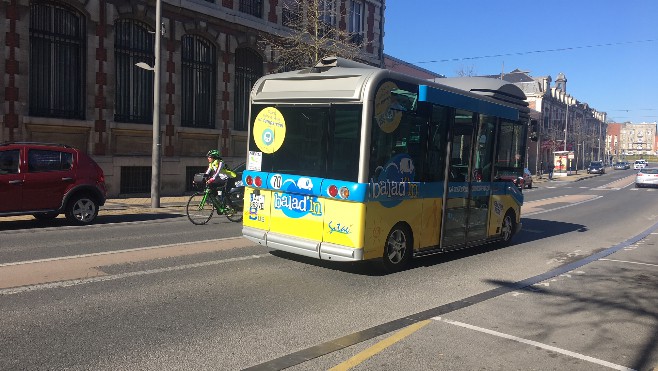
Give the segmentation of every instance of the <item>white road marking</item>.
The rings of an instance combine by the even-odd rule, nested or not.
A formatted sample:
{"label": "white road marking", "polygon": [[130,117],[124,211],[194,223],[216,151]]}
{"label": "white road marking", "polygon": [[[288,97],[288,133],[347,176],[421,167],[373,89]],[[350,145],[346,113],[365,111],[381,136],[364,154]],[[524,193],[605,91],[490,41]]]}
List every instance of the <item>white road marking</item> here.
{"label": "white road marking", "polygon": [[654,264],[638,262],[629,261],[610,259],[603,258],[598,260],[603,261],[605,261],[616,262],[632,264],[649,266],[654,267],[658,267],[658,264]]}
{"label": "white road marking", "polygon": [[206,262],[163,268],[103,276],[85,279],[80,279],[33,285],[4,289],[0,290],[0,296],[49,289],[69,287],[85,284],[115,280],[131,277],[141,276],[182,270],[210,266],[228,263],[256,259],[271,256],[271,254],[266,254],[255,255],[211,261]]}
{"label": "white road marking", "polygon": [[[573,203],[559,207],[542,210],[537,211],[528,213],[522,214],[525,217],[534,215],[548,212],[563,209],[569,207],[575,206],[602,198],[604,196],[593,196],[593,197],[582,201]],[[560,196],[558,197],[546,199],[547,200],[563,197],[565,196]],[[536,200],[539,201],[546,201],[544,200]]]}
{"label": "white road marking", "polygon": [[21,265],[38,263],[62,260],[67,260],[99,256],[118,254],[124,253],[166,248],[166,247],[181,246],[203,243],[225,241],[235,239],[239,239],[242,237],[232,237],[228,238],[214,239],[172,244],[170,244],[153,246],[138,248],[119,250],[110,251],[95,253],[65,256],[27,261],[23,261],[0,264],[0,268],[3,267]]}
{"label": "white road marking", "polygon": [[617,370],[632,371],[636,371],[633,369],[603,360],[581,354],[534,341],[499,332],[460,322],[441,318],[442,317],[434,317],[432,319],[487,334],[503,338],[525,344],[555,352],[575,358]]}

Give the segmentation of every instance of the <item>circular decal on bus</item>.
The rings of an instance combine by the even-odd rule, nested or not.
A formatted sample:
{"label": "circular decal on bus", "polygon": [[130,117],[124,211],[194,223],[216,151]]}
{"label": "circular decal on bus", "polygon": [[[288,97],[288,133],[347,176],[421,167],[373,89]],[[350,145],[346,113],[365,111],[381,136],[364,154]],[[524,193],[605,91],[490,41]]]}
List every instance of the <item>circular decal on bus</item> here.
{"label": "circular decal on bus", "polygon": [[402,112],[390,109],[395,102],[391,91],[399,89],[395,83],[389,81],[382,84],[379,88],[375,96],[374,108],[375,112],[375,119],[380,129],[387,133],[391,133],[399,126],[402,116]]}
{"label": "circular decal on bus", "polygon": [[274,107],[266,107],[260,111],[256,117],[253,128],[253,137],[256,144],[261,151],[269,154],[277,151],[281,146],[285,138],[286,130],[285,120],[281,112]]}

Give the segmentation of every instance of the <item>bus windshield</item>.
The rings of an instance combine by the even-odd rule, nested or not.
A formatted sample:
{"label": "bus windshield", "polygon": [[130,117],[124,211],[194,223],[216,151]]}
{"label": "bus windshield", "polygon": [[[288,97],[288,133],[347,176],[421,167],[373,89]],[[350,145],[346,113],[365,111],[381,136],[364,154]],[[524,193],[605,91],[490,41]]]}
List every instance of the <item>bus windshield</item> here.
{"label": "bus windshield", "polygon": [[[261,171],[326,178],[357,182],[360,135],[362,106],[358,105],[284,106],[252,105],[252,134],[259,131],[253,127],[259,113],[272,107],[276,108],[283,118],[285,130],[285,140],[281,138],[281,147],[271,153],[263,151],[262,156]],[[261,133],[260,137],[255,134],[250,136],[250,148],[259,148],[255,140],[269,140],[263,137],[268,133]]]}

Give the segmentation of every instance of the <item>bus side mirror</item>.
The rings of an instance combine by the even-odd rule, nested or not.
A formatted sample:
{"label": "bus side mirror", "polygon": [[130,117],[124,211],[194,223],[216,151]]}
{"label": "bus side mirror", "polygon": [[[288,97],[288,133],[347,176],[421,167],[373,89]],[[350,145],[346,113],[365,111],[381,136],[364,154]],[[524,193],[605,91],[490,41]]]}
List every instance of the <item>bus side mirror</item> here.
{"label": "bus side mirror", "polygon": [[532,119],[530,123],[530,137],[529,135],[530,140],[534,142],[538,141],[538,135],[537,131],[538,129],[537,124],[537,120]]}

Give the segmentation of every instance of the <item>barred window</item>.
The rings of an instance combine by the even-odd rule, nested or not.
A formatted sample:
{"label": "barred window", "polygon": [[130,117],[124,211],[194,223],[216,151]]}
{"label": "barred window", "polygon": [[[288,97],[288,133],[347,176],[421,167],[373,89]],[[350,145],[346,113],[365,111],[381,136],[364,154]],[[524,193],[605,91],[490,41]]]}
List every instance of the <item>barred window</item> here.
{"label": "barred window", "polygon": [[318,6],[319,8],[319,17],[318,21],[319,25],[319,32],[318,36],[323,37],[334,38],[335,36],[334,29],[336,26],[337,17],[335,4],[335,0],[319,0]]}
{"label": "barred window", "polygon": [[262,17],[262,0],[240,0],[239,7],[239,11],[260,18]]}
{"label": "barred window", "polygon": [[257,53],[249,49],[243,48],[236,49],[235,80],[234,111],[235,120],[234,125],[235,130],[246,131],[248,126],[248,111],[249,97],[251,90],[257,79],[263,76],[263,60]]}
{"label": "barred window", "polygon": [[282,25],[291,28],[300,30],[302,23],[303,11],[301,5],[295,0],[283,0],[282,7]]}
{"label": "barred window", "polygon": [[136,66],[137,62],[144,62],[150,66],[154,66],[154,34],[151,27],[143,23],[129,19],[116,20],[115,28],[116,87],[115,92],[115,121],[152,124],[153,108],[153,72]]}
{"label": "barred window", "polygon": [[185,35],[182,39],[182,122],[182,126],[206,128],[215,128],[216,69],[216,57],[215,46],[208,41],[198,36],[190,35]]}
{"label": "barred window", "polygon": [[351,35],[350,37],[350,41],[355,44],[361,44],[363,41],[363,19],[364,5],[361,0],[351,0],[350,7],[350,11],[348,29]]}
{"label": "barred window", "polygon": [[120,173],[120,194],[145,194],[150,192],[152,168],[149,166],[122,166]]}
{"label": "barred window", "polygon": [[84,16],[74,9],[64,4],[53,2],[33,2],[30,6],[30,33],[29,113],[34,116],[85,119],[85,79],[86,29]]}

